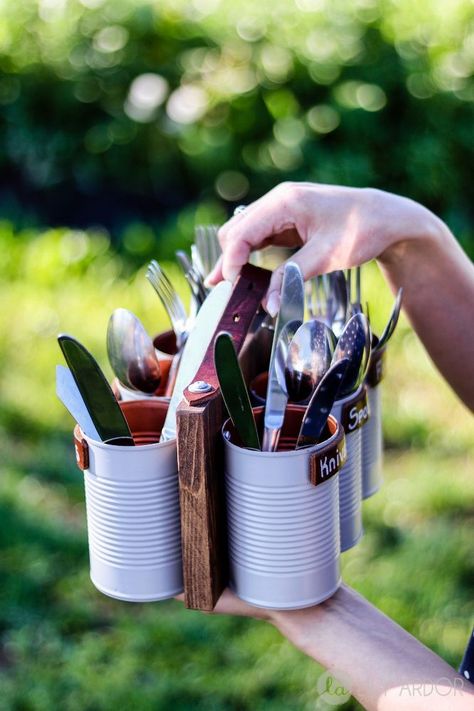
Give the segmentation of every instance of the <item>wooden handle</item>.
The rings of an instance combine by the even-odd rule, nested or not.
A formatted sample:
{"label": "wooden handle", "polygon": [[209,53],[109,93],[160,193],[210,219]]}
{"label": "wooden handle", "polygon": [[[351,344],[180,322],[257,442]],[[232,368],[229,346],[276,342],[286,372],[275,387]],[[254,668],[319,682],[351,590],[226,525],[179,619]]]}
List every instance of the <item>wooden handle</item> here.
{"label": "wooden handle", "polygon": [[212,385],[212,390],[204,394],[185,391],[185,399],[179,406],[177,412],[177,438],[181,516],[185,607],[211,611],[226,585],[228,567],[224,481],[224,462],[221,429],[225,416],[225,409],[220,393],[214,366],[214,339],[218,332],[225,330],[232,335],[237,352],[239,352],[268,285],[271,275],[269,271],[247,265],[236,282],[232,295],[194,380],[202,380]]}
{"label": "wooden handle", "polygon": [[219,388],[217,376],[214,365],[214,344],[215,336],[221,331],[227,331],[232,336],[237,353],[241,350],[248,331],[259,309],[261,301],[269,284],[270,272],[266,270],[247,264],[243,268],[235,284],[230,300],[207,350],[201,365],[193,381],[203,381],[209,384],[212,388],[205,393],[196,393],[190,392],[189,387],[185,389],[184,396],[187,402],[194,406],[202,404],[212,397]]}

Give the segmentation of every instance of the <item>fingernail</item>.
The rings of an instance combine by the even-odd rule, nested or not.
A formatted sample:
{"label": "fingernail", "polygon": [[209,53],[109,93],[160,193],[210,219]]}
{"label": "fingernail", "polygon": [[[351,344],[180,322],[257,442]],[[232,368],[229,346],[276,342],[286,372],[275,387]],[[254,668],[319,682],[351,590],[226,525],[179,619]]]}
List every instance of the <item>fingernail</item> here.
{"label": "fingernail", "polygon": [[267,302],[266,309],[270,316],[275,317],[279,310],[280,304],[280,294],[276,291],[272,291],[267,298]]}
{"label": "fingernail", "polygon": [[214,286],[214,277],[212,272],[208,274],[208,275],[204,280],[204,286],[207,288]]}
{"label": "fingernail", "polygon": [[234,283],[238,276],[240,272],[239,270],[235,269],[227,269],[225,273],[224,278],[232,283]]}

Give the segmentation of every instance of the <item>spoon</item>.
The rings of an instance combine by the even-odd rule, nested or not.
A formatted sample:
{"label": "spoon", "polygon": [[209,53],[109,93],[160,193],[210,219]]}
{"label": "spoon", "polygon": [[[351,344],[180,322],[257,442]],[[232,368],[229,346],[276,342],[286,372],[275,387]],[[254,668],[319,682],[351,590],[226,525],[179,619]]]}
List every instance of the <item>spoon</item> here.
{"label": "spoon", "polygon": [[403,288],[400,288],[397,293],[390,317],[384,330],[375,348],[377,350],[382,349],[390,339],[397,325],[400,313],[403,295]]}
{"label": "spoon", "polygon": [[160,366],[152,341],[138,318],[128,310],[121,308],[114,310],[109,320],[107,332],[107,350],[110,363],[115,374],[121,383],[127,388],[150,394],[155,392],[160,382],[161,375]]}
{"label": "spoon", "polygon": [[343,358],[332,365],[320,381],[312,396],[304,414],[299,433],[296,445],[296,449],[309,445],[313,445],[318,443],[334,403],[338,395],[342,380],[350,363],[349,358]]}
{"label": "spoon", "polygon": [[370,331],[367,319],[363,313],[357,313],[348,322],[338,342],[332,359],[332,363],[336,363],[344,358],[349,358],[350,362],[340,388],[339,395],[341,397],[348,395],[358,388],[365,376],[369,361],[370,353]]}
{"label": "spoon", "polygon": [[295,402],[303,402],[309,398],[330,366],[335,347],[336,339],[331,329],[321,321],[313,319],[301,325],[296,332],[289,346],[285,364],[285,381],[289,399]]}
{"label": "spoon", "polygon": [[346,284],[344,272],[340,269],[329,274],[329,281],[330,297],[328,300],[328,322],[331,327],[336,338],[339,338],[344,328],[347,318],[348,305]]}
{"label": "spoon", "polygon": [[275,370],[278,383],[280,387],[287,396],[288,392],[285,374],[287,361],[290,345],[296,333],[303,323],[297,319],[287,322],[281,331],[276,345],[275,356]]}

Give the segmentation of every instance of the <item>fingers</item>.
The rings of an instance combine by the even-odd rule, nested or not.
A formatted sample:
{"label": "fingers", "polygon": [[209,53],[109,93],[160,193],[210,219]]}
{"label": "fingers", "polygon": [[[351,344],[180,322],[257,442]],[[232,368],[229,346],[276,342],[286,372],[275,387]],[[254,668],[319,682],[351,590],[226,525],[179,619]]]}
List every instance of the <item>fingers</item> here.
{"label": "fingers", "polygon": [[215,607],[213,612],[219,614],[229,614],[248,617],[252,617],[258,619],[269,619],[269,614],[267,610],[255,607],[243,601],[227,588],[224,591],[220,597]]}
{"label": "fingers", "polygon": [[[241,600],[228,588],[226,588],[221,595],[216,605],[211,614],[225,614],[249,617],[252,617],[258,619],[269,619],[270,615],[268,611],[262,608],[257,608]],[[184,602],[184,592],[175,596],[175,599]]]}
{"label": "fingers", "polygon": [[[280,306],[280,294],[285,266],[286,262],[273,271],[266,297],[263,299],[263,305],[266,310],[272,317],[276,316]],[[301,249],[294,253],[288,261],[296,263],[300,268],[304,281],[317,272],[318,267],[317,258],[315,251],[314,244],[306,243]]]}
{"label": "fingers", "polygon": [[[234,230],[242,218],[244,213],[251,211],[254,204],[250,204],[242,210],[232,216],[219,230],[219,241],[224,253],[229,237],[229,231]],[[223,266],[224,255],[220,256],[216,264],[205,280],[205,286],[212,286],[218,283],[224,279]],[[231,281],[235,279],[240,270],[239,270]]]}
{"label": "fingers", "polygon": [[215,285],[224,279],[222,272],[223,255],[221,255],[218,259],[214,267],[205,279],[204,284],[207,287],[213,286]]}
{"label": "fingers", "polygon": [[290,185],[282,184],[255,202],[248,206],[246,210],[234,216],[219,230],[219,238],[223,251],[222,265],[210,274],[210,282],[214,283],[219,276],[234,282],[243,265],[247,263],[251,251],[260,248],[276,241],[281,245],[281,240],[276,240],[275,236],[284,233],[289,247],[302,242],[298,235],[297,225],[299,217],[298,200],[296,196],[298,192]]}

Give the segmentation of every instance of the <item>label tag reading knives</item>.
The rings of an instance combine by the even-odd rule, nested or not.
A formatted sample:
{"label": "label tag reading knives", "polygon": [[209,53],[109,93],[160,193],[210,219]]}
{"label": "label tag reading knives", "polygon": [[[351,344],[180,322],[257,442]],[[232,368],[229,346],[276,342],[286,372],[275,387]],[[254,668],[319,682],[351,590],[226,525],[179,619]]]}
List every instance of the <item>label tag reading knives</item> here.
{"label": "label tag reading knives", "polygon": [[340,430],[338,436],[335,441],[329,443],[311,456],[310,463],[310,481],[315,486],[319,485],[327,481],[338,473],[347,460],[347,453],[344,433],[344,429],[340,426]]}

